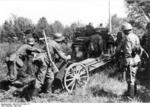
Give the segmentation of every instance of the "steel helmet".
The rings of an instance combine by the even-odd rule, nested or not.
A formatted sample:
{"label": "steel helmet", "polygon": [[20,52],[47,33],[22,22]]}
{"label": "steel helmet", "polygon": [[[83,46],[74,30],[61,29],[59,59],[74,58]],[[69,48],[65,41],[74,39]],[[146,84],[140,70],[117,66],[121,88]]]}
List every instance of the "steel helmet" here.
{"label": "steel helmet", "polygon": [[31,45],[34,45],[35,41],[33,37],[31,37],[27,39],[27,43]]}
{"label": "steel helmet", "polygon": [[132,25],[128,23],[123,23],[122,26],[122,31],[128,30],[132,30]]}
{"label": "steel helmet", "polygon": [[57,41],[62,41],[66,38],[61,34],[63,33],[55,33],[54,36],[54,40]]}

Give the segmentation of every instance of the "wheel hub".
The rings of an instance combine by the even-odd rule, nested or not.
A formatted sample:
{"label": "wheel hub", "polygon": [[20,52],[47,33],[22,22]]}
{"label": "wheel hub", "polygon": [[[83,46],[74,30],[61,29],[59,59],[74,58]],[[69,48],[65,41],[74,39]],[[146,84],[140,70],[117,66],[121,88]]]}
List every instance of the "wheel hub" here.
{"label": "wheel hub", "polygon": [[80,79],[80,75],[79,74],[75,74],[74,77],[77,81],[78,80]]}

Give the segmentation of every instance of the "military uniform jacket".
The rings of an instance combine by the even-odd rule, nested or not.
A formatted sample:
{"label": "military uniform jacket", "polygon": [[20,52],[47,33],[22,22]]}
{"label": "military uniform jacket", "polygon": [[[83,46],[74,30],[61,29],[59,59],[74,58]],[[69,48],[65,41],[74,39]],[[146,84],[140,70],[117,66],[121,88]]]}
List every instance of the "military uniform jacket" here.
{"label": "military uniform jacket", "polygon": [[[49,51],[51,55],[53,62],[57,54],[60,58],[61,58],[65,60],[67,59],[66,55],[65,54],[62,50],[61,46],[56,42],[53,40],[48,39],[48,45]],[[42,62],[44,66],[51,65],[51,63],[49,61],[48,55],[44,52],[42,53],[41,53],[37,55],[34,57],[34,61],[42,61]],[[43,50],[47,51],[45,46],[43,49]]]}
{"label": "military uniform jacket", "polygon": [[15,53],[14,53],[10,56],[9,60],[12,61],[16,61],[18,65],[22,67],[23,65],[23,63],[21,59],[20,58],[24,57],[22,56],[27,56],[28,54],[28,52],[39,52],[39,49],[38,49],[27,44],[22,45]]}
{"label": "military uniform jacket", "polygon": [[68,58],[66,56],[62,49],[61,45],[60,45],[56,42],[53,40],[48,40],[48,45],[50,53],[51,53],[52,57],[55,57],[55,54],[59,55],[60,57],[61,58],[65,60]]}
{"label": "military uniform jacket", "polygon": [[[139,63],[140,61],[140,57],[136,52],[136,50],[139,50],[141,46],[140,45],[140,41],[138,37],[138,36],[133,33],[129,33],[131,34],[126,35],[123,45],[123,50],[125,58],[125,64],[128,65],[135,65]],[[135,55],[132,54],[135,52]]]}

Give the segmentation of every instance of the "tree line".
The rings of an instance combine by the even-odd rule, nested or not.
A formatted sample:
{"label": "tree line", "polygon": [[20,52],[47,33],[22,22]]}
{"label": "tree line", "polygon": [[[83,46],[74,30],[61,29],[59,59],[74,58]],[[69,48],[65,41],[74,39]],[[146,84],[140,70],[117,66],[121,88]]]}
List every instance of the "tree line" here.
{"label": "tree line", "polygon": [[70,41],[71,41],[73,34],[75,28],[80,25],[80,23],[73,22],[70,26],[64,26],[61,22],[56,20],[55,22],[50,24],[45,17],[41,17],[38,21],[37,24],[33,24],[31,20],[27,18],[23,17],[16,17],[14,14],[10,19],[5,21],[0,27],[0,41],[1,43],[6,42],[25,42],[26,39],[29,34],[33,34],[31,35],[37,40],[41,37],[43,37],[42,31],[45,30],[47,36],[53,38],[53,36],[52,34],[57,32],[58,33],[63,33],[63,34],[69,42]]}
{"label": "tree line", "polygon": [[[51,34],[58,32],[58,33],[62,33],[65,37],[67,41],[72,41],[76,27],[81,26],[82,26],[86,27],[87,26],[79,22],[75,22],[71,24],[68,26],[64,26],[61,22],[56,20],[54,23],[48,23],[47,19],[45,17],[41,17],[38,21],[37,24],[33,24],[31,20],[27,18],[23,17],[18,17],[14,15],[10,18],[10,19],[5,21],[0,27],[0,40],[1,44],[3,42],[25,42],[23,41],[27,38],[28,34],[32,34],[35,39],[36,37],[36,41],[37,39],[43,36],[42,31],[43,30],[45,30],[47,36],[53,38],[53,35]],[[113,15],[112,18],[112,33],[116,33],[120,30],[120,26],[124,19],[122,18],[117,17],[117,15]],[[110,27],[109,26],[109,24],[107,24],[106,28]]]}

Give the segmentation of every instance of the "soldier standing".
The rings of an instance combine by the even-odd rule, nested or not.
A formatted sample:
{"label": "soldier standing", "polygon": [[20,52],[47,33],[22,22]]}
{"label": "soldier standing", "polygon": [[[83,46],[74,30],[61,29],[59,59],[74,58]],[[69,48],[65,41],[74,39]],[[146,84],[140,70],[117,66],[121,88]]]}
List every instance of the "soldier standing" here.
{"label": "soldier standing", "polygon": [[[36,77],[34,89],[32,94],[32,98],[33,96],[37,96],[40,91],[41,91],[41,87],[44,85],[46,86],[44,91],[46,92],[44,93],[48,93],[51,94],[52,90],[52,81],[53,83],[55,73],[59,72],[57,71],[56,71],[52,65],[52,63],[50,62],[48,57],[46,53],[44,52],[45,53],[40,53],[34,60],[40,63],[37,63],[38,67],[37,75]],[[62,50],[61,45],[59,43],[64,40],[64,37],[60,34],[57,33],[53,35],[55,36],[54,40],[50,39],[48,39],[48,47],[50,52],[49,53],[51,54],[52,58],[55,58],[56,54],[61,58],[65,60],[67,60],[71,58],[68,54],[68,56],[66,55],[65,54]],[[45,48],[44,49],[45,51]]]}
{"label": "soldier standing", "polygon": [[124,23],[122,26],[122,30],[125,36],[125,39],[123,44],[124,60],[125,64],[124,65],[126,72],[125,70],[126,74],[126,78],[128,86],[128,90],[127,91],[129,98],[133,98],[135,96],[137,88],[136,85],[136,76],[138,68],[138,65],[140,62],[141,61],[140,56],[139,54],[141,50],[140,41],[137,35],[132,32],[132,26],[128,23]]}

